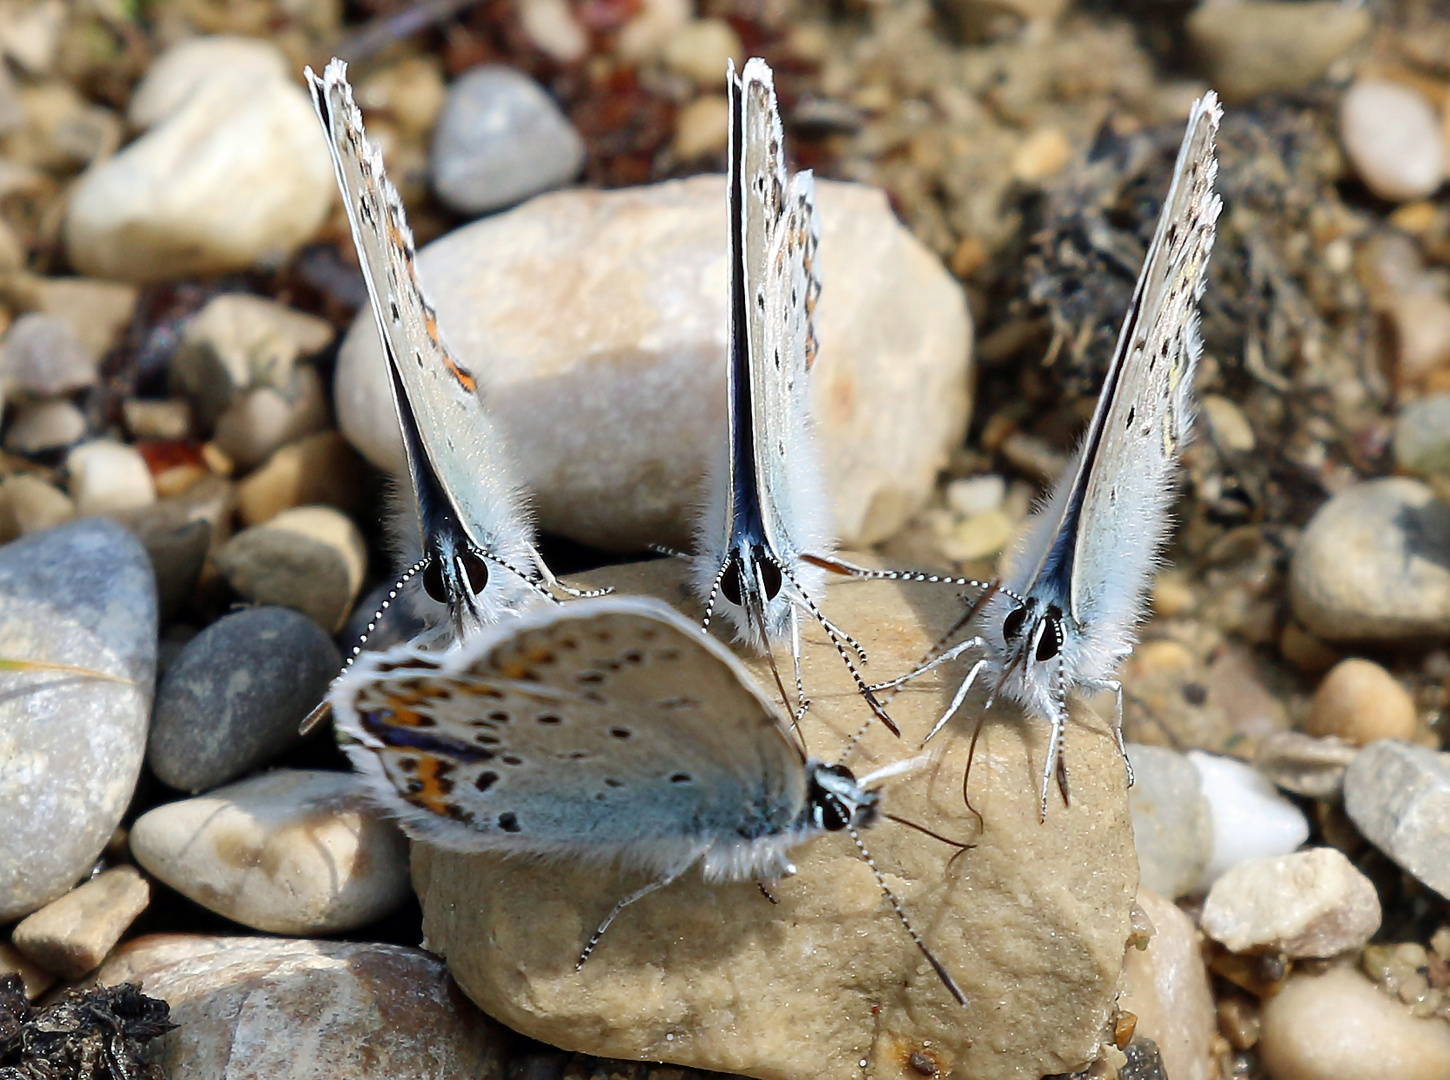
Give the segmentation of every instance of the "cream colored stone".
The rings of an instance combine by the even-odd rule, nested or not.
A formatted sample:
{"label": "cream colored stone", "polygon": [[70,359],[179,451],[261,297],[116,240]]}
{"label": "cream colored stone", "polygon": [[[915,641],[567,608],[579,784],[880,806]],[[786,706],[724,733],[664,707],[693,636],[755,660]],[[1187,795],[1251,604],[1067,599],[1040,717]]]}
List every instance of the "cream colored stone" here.
{"label": "cream colored stone", "polygon": [[553,59],[566,64],[575,63],[587,54],[590,36],[575,16],[567,0],[518,0],[518,11],[523,31],[532,43]]}
{"label": "cream colored stone", "polygon": [[1198,5],[1185,22],[1189,39],[1204,61],[1212,85],[1230,101],[1244,101],[1268,92],[1300,89],[1324,75],[1330,65],[1370,31],[1373,24],[1369,10],[1347,6],[1335,0],[1296,2],[1289,0],[1211,0]]}
{"label": "cream colored stone", "polygon": [[[424,934],[468,994],[492,1015],[534,1039],[591,1054],[666,1061],[781,1080],[902,1076],[902,1062],[921,1052],[946,1075],[1023,1080],[1080,1069],[1095,1057],[1114,1004],[1136,878],[1123,766],[1106,720],[1082,712],[1068,728],[1066,751],[1073,779],[1071,808],[1054,801],[1045,824],[1038,822],[1037,783],[1048,732],[998,704],[983,726],[970,782],[971,802],[984,816],[984,831],[961,801],[971,724],[956,722],[931,744],[936,762],[924,772],[888,783],[887,810],[975,847],[962,852],[888,821],[862,836],[918,931],[972,1000],[965,1010],[953,1001],[909,939],[848,837],[830,835],[793,851],[800,874],[771,886],[779,906],[769,904],[751,882],[709,887],[695,872],[624,911],[581,971],[574,971],[579,949],[610,906],[641,879],[564,860],[546,865],[449,852],[415,843],[414,882],[424,906]],[[949,693],[930,676],[888,702],[905,738],[898,740],[871,718],[834,650],[812,622],[805,629],[805,681],[813,704],[801,727],[812,754],[834,761],[850,736],[865,724],[864,739],[847,763],[860,772],[912,755]],[[873,674],[884,677],[912,666],[962,612],[957,590],[851,581],[827,592],[825,611],[868,643]],[[661,560],[597,574],[624,594],[648,592],[680,604],[683,592],[680,564]]]}
{"label": "cream colored stone", "polygon": [[1375,886],[1335,848],[1321,847],[1282,856],[1248,860],[1226,871],[1212,886],[1205,901],[1200,922],[1209,936],[1238,953],[1270,948],[1292,957],[1329,957],[1363,946],[1381,925],[1381,909]]}
{"label": "cream colored stone", "polygon": [[134,867],[120,866],[96,876],[21,921],[12,934],[13,944],[33,961],[69,980],[76,980],[98,967],[136,917],[144,911],[150,900],[150,885]]}
{"label": "cream colored stone", "polygon": [[693,19],[671,36],[663,51],[663,60],[666,66],[690,79],[700,86],[713,90],[723,86],[728,62],[733,59],[738,71],[745,60],[744,50],[739,36],[728,21],[718,18]]}
{"label": "cream colored stone", "polygon": [[0,941],[0,977],[12,974],[20,975],[27,998],[35,1000],[56,982],[56,975],[34,963],[11,945]]}
{"label": "cream colored stone", "polygon": [[272,43],[258,38],[227,35],[192,37],[166,50],[150,63],[143,81],[136,88],[128,104],[127,117],[132,126],[139,129],[150,128],[181,107],[198,88],[219,78],[231,79],[246,76],[259,76],[282,80],[292,75],[286,56]]}
{"label": "cream colored stone", "polygon": [[1012,174],[1016,179],[1029,183],[1040,183],[1061,171],[1071,159],[1072,147],[1066,136],[1060,128],[1049,126],[1031,132],[1013,154],[1011,165]]}
{"label": "cream colored stone", "polygon": [[341,630],[359,592],[367,566],[366,544],[356,525],[347,516],[328,506],[302,506],[283,511],[263,524],[247,529],[234,537],[215,555],[217,566],[237,593],[256,603],[281,605],[300,610],[333,634]]}
{"label": "cream colored stone", "polygon": [[1128,948],[1125,955],[1119,1008],[1138,1016],[1135,1035],[1152,1039],[1159,1047],[1166,1075],[1173,1080],[1208,1080],[1215,1075],[1211,1056],[1216,1024],[1213,998],[1199,944],[1199,934],[1191,919],[1169,899],[1140,887],[1136,900],[1155,928],[1146,949]]}
{"label": "cream colored stone", "polygon": [[30,474],[17,474],[0,481],[0,534],[5,540],[61,525],[75,516],[75,505],[67,495],[38,477]]}
{"label": "cream colored stone", "polygon": [[297,440],[280,448],[261,466],[236,487],[238,510],[245,525],[256,525],[269,520],[288,508],[313,503],[329,503],[345,509],[357,509],[360,498],[360,462],[355,452],[336,431],[326,431]]}
{"label": "cream colored stone", "polygon": [[97,439],[80,445],[67,454],[66,464],[70,475],[69,489],[79,515],[86,516],[142,507],[155,502],[156,493],[149,469],[144,459],[134,447],[118,442]]}
{"label": "cream colored stone", "polygon": [[706,94],[688,103],[677,112],[673,148],[675,155],[684,162],[724,151],[728,140],[729,106],[724,95]]}
{"label": "cream colored stone", "polygon": [[1416,729],[1416,708],[1409,694],[1387,670],[1372,661],[1351,658],[1340,662],[1325,677],[1315,692],[1305,724],[1305,730],[1309,735],[1337,737],[1355,746],[1363,746],[1382,738],[1410,740]]}

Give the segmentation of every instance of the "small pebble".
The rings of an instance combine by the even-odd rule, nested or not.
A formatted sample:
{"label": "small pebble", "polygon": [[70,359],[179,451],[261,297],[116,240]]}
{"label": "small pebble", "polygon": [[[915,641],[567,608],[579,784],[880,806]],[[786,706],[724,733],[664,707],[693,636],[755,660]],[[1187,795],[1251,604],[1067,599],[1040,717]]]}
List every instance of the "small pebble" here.
{"label": "small pebble", "polygon": [[1013,537],[1015,522],[1000,508],[972,516],[955,524],[942,541],[942,553],[956,562],[968,562],[995,556],[1006,548]]}
{"label": "small pebble", "polygon": [[1246,0],[1242,2],[1199,3],[1185,21],[1189,40],[1204,62],[1211,84],[1230,102],[1246,101],[1269,92],[1298,90],[1323,77],[1331,64],[1371,30],[1373,22],[1369,11],[1332,0]]}
{"label": "small pebble", "polygon": [[75,515],[75,505],[67,495],[34,475],[19,473],[0,480],[0,542],[54,527],[72,519]]}
{"label": "small pebble", "polygon": [[589,49],[589,35],[576,17],[567,0],[520,0],[517,10],[522,28],[529,41],[554,60],[564,64],[572,64],[583,58]]}
{"label": "small pebble", "polygon": [[729,106],[723,95],[708,94],[697,98],[681,108],[677,114],[673,146],[674,153],[683,162],[724,152],[728,140]]}
{"label": "small pebble", "polygon": [[185,400],[175,398],[162,400],[129,398],[122,403],[123,416],[128,430],[135,439],[174,441],[185,441],[192,433],[191,408]]}
{"label": "small pebble", "polygon": [[1204,932],[1234,952],[1276,951],[1291,957],[1330,957],[1362,947],[1381,926],[1381,906],[1373,884],[1336,848],[1322,847],[1280,856],[1248,860],[1231,868],[1216,880],[1206,896],[1200,919]]}
{"label": "small pebble", "polygon": [[1357,752],[1356,748],[1334,737],[1318,738],[1292,731],[1271,733],[1261,740],[1254,761],[1255,767],[1282,790],[1312,798],[1338,799],[1342,792],[1344,771]]}
{"label": "small pebble", "polygon": [[443,203],[462,214],[473,216],[508,206],[570,182],[583,166],[585,151],[583,140],[548,94],[522,71],[502,65],[485,65],[472,69],[452,83],[434,134],[431,164],[434,187]]}
{"label": "small pebble", "polygon": [[216,553],[216,564],[236,592],[256,604],[278,604],[301,611],[330,632],[341,629],[360,590],[366,567],[366,544],[350,518],[327,506],[306,506],[286,510],[264,524],[241,531]]}
{"label": "small pebble", "polygon": [[734,59],[738,71],[745,59],[744,49],[739,36],[729,22],[720,18],[700,18],[692,20],[671,36],[664,48],[662,59],[668,68],[685,76],[703,88],[715,90],[723,86],[728,61]]}
{"label": "small pebble", "polygon": [[1404,407],[1396,418],[1393,436],[1393,449],[1396,463],[1401,471],[1413,475],[1428,477],[1450,474],[1450,394],[1442,393],[1429,395],[1411,402]]}
{"label": "small pebble", "polygon": [[1253,430],[1247,418],[1236,403],[1221,395],[1207,394],[1201,398],[1204,413],[1207,419],[1212,437],[1217,446],[1224,450],[1237,453],[1251,453],[1255,448],[1256,440]]}
{"label": "small pebble", "polygon": [[307,935],[344,932],[380,919],[398,907],[409,895],[408,844],[400,832],[373,810],[362,779],[351,774],[295,770],[277,770],[217,789],[209,794],[156,807],[140,817],[131,828],[130,845],[137,862],[151,874],[203,906],[244,925],[270,933]]}
{"label": "small pebble", "polygon": [[78,515],[86,516],[132,509],[149,505],[156,501],[156,492],[149,469],[143,456],[132,445],[106,440],[95,440],[76,447],[67,455],[66,466],[69,476],[69,494],[74,501]]}
{"label": "small pebble", "polygon": [[1328,641],[1402,642],[1450,636],[1450,565],[1432,553],[1450,550],[1450,510],[1425,483],[1402,476],[1356,482],[1321,506],[1302,533],[1292,559],[1289,586],[1294,614],[1307,630]]}
{"label": "small pebble", "polygon": [[28,403],[19,408],[6,433],[4,446],[12,452],[23,455],[33,455],[60,450],[79,442],[87,434],[87,422],[83,412],[67,399],[53,399]]}
{"label": "small pebble", "polygon": [[7,396],[17,390],[39,397],[53,397],[94,385],[97,378],[98,353],[93,352],[82,342],[69,321],[59,316],[42,312],[27,312],[15,320],[0,343],[0,388]]}
{"label": "small pebble", "polygon": [[12,974],[20,975],[27,998],[34,1001],[57,981],[56,975],[34,963],[12,945],[0,941],[0,978]]}
{"label": "small pebble", "polygon": [[1061,172],[1072,159],[1072,147],[1066,135],[1057,127],[1048,126],[1031,132],[1012,155],[1010,166],[1012,176],[1025,183],[1033,184],[1040,183]]}
{"label": "small pebble", "polygon": [[1297,972],[1280,992],[1263,1003],[1258,1053],[1272,1080],[1362,1080],[1441,1080],[1450,1075],[1450,1025],[1439,1019],[1419,1019],[1352,969],[1337,967],[1318,975]]}
{"label": "small pebble", "polygon": [[99,966],[126,930],[150,903],[150,886],[134,867],[120,866],[96,876],[22,920],[11,935],[14,945],[34,962],[68,980],[78,980]]}
{"label": "small pebble", "polygon": [[687,0],[642,0],[633,16],[622,27],[615,40],[616,50],[622,58],[639,63],[650,61],[659,57],[672,39],[687,25],[693,15],[693,5]]}
{"label": "small pebble", "polygon": [[282,446],[297,439],[327,429],[330,418],[326,390],[319,374],[311,366],[300,366],[293,372],[290,384],[285,390],[266,385],[252,388],[241,393],[217,419],[214,444],[229,456],[236,468],[247,471],[259,464]]}
{"label": "small pebble", "polygon": [[446,99],[447,89],[440,59],[427,55],[416,55],[399,61],[363,77],[355,85],[357,100],[362,109],[382,112],[411,138],[421,139],[432,132]]}
{"label": "small pebble", "polygon": [[1363,747],[1379,739],[1410,740],[1416,729],[1416,709],[1410,695],[1388,671],[1372,661],[1352,658],[1340,662],[1324,678],[1315,692],[1303,727],[1308,735],[1337,737],[1354,746]]}
{"label": "small pebble", "polygon": [[1450,833],[1450,755],[1392,740],[1382,740],[1362,749],[1348,767],[1344,780],[1345,808],[1358,830],[1376,847],[1427,886],[1450,898],[1450,859],[1446,859],[1446,838]]}
{"label": "small pebble", "polygon": [[1395,381],[1402,390],[1423,385],[1427,379],[1450,363],[1450,301],[1436,292],[1412,288],[1392,297],[1387,305],[1386,316],[1395,336]]}
{"label": "small pebble", "polygon": [[1142,887],[1171,900],[1191,894],[1199,887],[1214,847],[1213,827],[1209,805],[1203,794],[1199,770],[1183,755],[1167,748],[1131,743],[1127,747],[1134,774],[1134,786],[1128,790]]}
{"label": "small pebble", "polygon": [[138,130],[154,126],[179,109],[197,90],[223,73],[228,78],[250,76],[285,80],[293,73],[283,53],[268,41],[237,35],[195,36],[163,52],[150,63],[145,77],[131,95],[127,112],[128,123]]}
{"label": "small pebble", "polygon": [[298,725],[324,694],[341,667],[341,657],[327,634],[312,620],[288,608],[255,606],[223,617],[188,642],[169,666],[158,688],[147,750],[147,763],[163,784],[194,793],[216,787],[261,766],[298,741]]}
{"label": "small pebble", "polygon": [[159,613],[164,624],[174,617],[191,598],[201,574],[213,541],[213,525],[203,515],[196,513],[192,505],[177,499],[167,499],[139,509],[113,512],[110,516],[128,528],[145,546],[156,576]]}
{"label": "small pebble", "polygon": [[361,466],[358,456],[338,432],[330,430],[301,438],[275,451],[264,464],[236,486],[237,505],[243,524],[254,526],[270,520],[288,509],[308,504],[325,503],[353,512],[363,506]]}
{"label": "small pebble", "polygon": [[1445,178],[1446,153],[1442,128],[1434,107],[1418,90],[1401,83],[1367,76],[1356,81],[1343,96],[1340,109],[1341,135],[1346,151],[1357,173],[1371,191],[1384,199],[1401,202],[1433,195]]}
{"label": "small pebble", "polygon": [[135,316],[140,290],[133,284],[80,277],[46,277],[27,281],[27,304],[39,311],[66,320],[89,355],[100,357],[117,344]]}
{"label": "small pebble", "polygon": [[1304,842],[1309,834],[1308,822],[1298,807],[1277,793],[1271,784],[1251,766],[1231,758],[1190,751],[1187,756],[1199,772],[1204,795],[1210,806],[1214,849],[1198,888],[1207,889],[1224,873],[1234,866],[1253,858],[1287,854]]}
{"label": "small pebble", "polygon": [[1135,1038],[1143,1037],[1157,1044],[1166,1076],[1174,1080],[1211,1080],[1210,1053],[1216,1025],[1213,997],[1201,952],[1198,932],[1191,919],[1169,900],[1145,888],[1138,889],[1137,902],[1154,927],[1146,949],[1127,948],[1124,960],[1119,1008],[1137,1015]]}
{"label": "small pebble", "polygon": [[969,517],[1002,508],[1006,497],[1006,480],[998,475],[987,474],[968,478],[952,480],[946,487],[945,497],[948,508],[965,517]]}

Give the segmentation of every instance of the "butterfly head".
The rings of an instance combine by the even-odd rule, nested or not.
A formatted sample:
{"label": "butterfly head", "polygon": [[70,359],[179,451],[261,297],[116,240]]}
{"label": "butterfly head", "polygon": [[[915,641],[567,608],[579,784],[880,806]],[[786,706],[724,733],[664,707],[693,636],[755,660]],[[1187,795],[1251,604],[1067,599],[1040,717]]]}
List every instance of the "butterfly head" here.
{"label": "butterfly head", "polygon": [[849,769],[841,765],[829,765],[814,761],[809,770],[808,804],[812,822],[820,831],[837,832],[848,828],[859,829],[872,825],[878,818],[880,797],[878,792],[865,790]]}
{"label": "butterfly head", "polygon": [[1023,600],[1014,600],[1015,605],[1002,620],[1001,633],[1011,656],[1009,662],[1044,662],[1060,655],[1065,640],[1064,613],[1056,603],[1043,603],[1034,597]]}

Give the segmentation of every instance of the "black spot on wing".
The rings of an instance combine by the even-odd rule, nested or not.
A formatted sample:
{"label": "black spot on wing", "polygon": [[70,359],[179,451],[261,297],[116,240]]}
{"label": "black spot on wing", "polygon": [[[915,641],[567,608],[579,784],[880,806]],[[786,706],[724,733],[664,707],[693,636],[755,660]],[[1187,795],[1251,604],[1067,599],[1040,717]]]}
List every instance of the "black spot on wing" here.
{"label": "black spot on wing", "polygon": [[506,812],[499,815],[497,819],[498,825],[501,830],[510,833],[517,833],[521,831],[521,827],[515,813],[511,812]]}

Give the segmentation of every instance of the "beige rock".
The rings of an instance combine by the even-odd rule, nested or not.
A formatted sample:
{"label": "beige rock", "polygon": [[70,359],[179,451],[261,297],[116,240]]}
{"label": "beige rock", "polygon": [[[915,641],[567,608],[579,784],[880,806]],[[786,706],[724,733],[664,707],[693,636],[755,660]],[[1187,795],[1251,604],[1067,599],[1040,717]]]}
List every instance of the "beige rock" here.
{"label": "beige rock", "polygon": [[26,995],[31,1000],[36,999],[56,982],[56,975],[31,961],[11,945],[6,943],[0,943],[0,978],[13,973],[21,977]]}
{"label": "beige rock", "polygon": [[1027,183],[1038,183],[1060,172],[1071,161],[1072,147],[1066,136],[1060,128],[1049,126],[1034,131],[1027,137],[1013,154],[1011,165],[1012,175],[1017,179]]}
{"label": "beige rock", "polygon": [[1363,746],[1382,738],[1409,740],[1414,733],[1416,725],[1416,708],[1409,694],[1391,674],[1378,664],[1367,660],[1352,658],[1340,662],[1325,677],[1315,692],[1305,724],[1305,730],[1309,735],[1337,737],[1355,746]]}
{"label": "beige rock", "polygon": [[80,441],[87,433],[87,421],[80,409],[67,399],[50,399],[25,403],[18,409],[5,434],[5,448],[13,452],[24,455],[61,450]]}
{"label": "beige rock", "polygon": [[1292,957],[1329,957],[1363,946],[1381,925],[1381,908],[1374,885],[1336,848],[1322,847],[1281,856],[1248,860],[1228,870],[1211,886],[1200,918],[1205,933],[1236,953],[1273,949]]}
{"label": "beige rock", "polygon": [[191,433],[191,409],[186,401],[174,398],[162,400],[135,398],[128,398],[122,404],[123,414],[127,428],[133,437],[140,439],[185,440]]}
{"label": "beige rock", "polygon": [[22,920],[13,932],[12,941],[17,948],[36,963],[68,980],[76,980],[98,967],[136,917],[144,911],[150,900],[150,885],[134,867],[120,866],[96,876]]}
{"label": "beige rock", "polygon": [[278,604],[301,611],[333,634],[342,628],[360,589],[366,569],[366,544],[357,528],[347,516],[328,506],[303,506],[284,511],[263,524],[249,528],[232,538],[216,555],[217,566],[237,593],[258,604]]}
{"label": "beige rock", "polygon": [[[666,1061],[781,1080],[843,1076],[896,1077],[914,1052],[936,1062],[942,1074],[1024,1080],[1078,1069],[1094,1058],[1113,1007],[1136,878],[1123,767],[1106,721],[1086,713],[1068,727],[1067,754],[1073,770],[1073,806],[1054,805],[1039,824],[1035,782],[1046,750],[1046,730],[998,706],[983,727],[970,784],[972,803],[985,817],[982,833],[962,800],[970,728],[954,725],[931,743],[937,760],[926,772],[889,784],[888,810],[974,847],[959,854],[914,830],[885,821],[862,837],[914,925],[972,1000],[966,1011],[953,1001],[909,939],[847,836],[826,837],[793,851],[800,873],[771,887],[780,905],[767,904],[752,883],[709,887],[694,873],[623,911],[583,970],[574,971],[580,947],[614,901],[641,881],[564,861],[543,865],[449,852],[415,843],[414,884],[423,903],[425,937],[474,1001],[510,1027],[551,1044],[592,1054]],[[812,625],[805,632],[805,680],[813,705],[801,727],[812,753],[831,761],[863,724],[866,732],[849,765],[860,772],[911,755],[947,698],[947,688],[926,677],[888,705],[905,734],[900,741],[871,719],[825,636]],[[962,612],[955,589],[851,582],[830,590],[824,608],[848,630],[870,626],[871,671],[882,678],[914,664]],[[624,593],[650,592],[680,604],[684,593],[680,566],[662,560],[598,574]]]}
{"label": "beige rock", "polygon": [[1395,374],[1397,383],[1403,388],[1413,388],[1423,383],[1427,377],[1450,362],[1450,301],[1434,292],[1414,290],[1396,295],[1389,304],[1386,314],[1395,339]]}
{"label": "beige rock", "polygon": [[279,934],[315,934],[347,931],[387,915],[401,903],[407,892],[407,840],[369,807],[362,780],[350,774],[299,770],[277,770],[216,789],[209,794],[156,807],[140,817],[131,829],[130,844],[136,859],[149,873],[207,908],[252,928]]}
{"label": "beige rock", "polygon": [[127,112],[128,122],[137,129],[151,128],[184,105],[189,97],[208,82],[221,77],[230,79],[246,75],[255,75],[282,80],[290,77],[292,72],[284,54],[271,43],[257,38],[226,35],[192,37],[166,50],[149,65],[146,75],[131,97]]}
{"label": "beige rock", "polygon": [[75,505],[67,495],[34,475],[17,473],[0,481],[0,536],[6,540],[59,525],[75,516]]}
{"label": "beige rock", "polygon": [[692,6],[688,0],[643,0],[636,14],[627,21],[616,38],[616,50],[624,58],[638,62],[654,59],[666,48],[669,42],[691,20]]}
{"label": "beige rock", "polygon": [[684,162],[724,151],[728,140],[729,106],[724,95],[708,94],[695,99],[680,109],[677,114],[673,146],[674,154]]}
{"label": "beige rock", "polygon": [[575,16],[567,0],[520,0],[517,8],[522,29],[531,42],[547,55],[562,63],[568,64],[577,62],[587,53],[589,45],[588,33]]}
{"label": "beige rock", "polygon": [[303,436],[315,433],[327,427],[330,417],[326,391],[320,376],[314,368],[302,365],[292,373],[290,384],[284,390],[268,385],[255,387],[242,393],[217,420],[214,442],[241,470],[248,470],[260,463],[278,448]]}
{"label": "beige rock", "polygon": [[1318,738],[1297,732],[1275,732],[1261,741],[1254,757],[1254,766],[1281,789],[1312,798],[1336,799],[1341,795],[1345,770],[1356,754],[1356,748],[1335,737]]}
{"label": "beige rock", "polygon": [[1202,397],[1202,405],[1215,443],[1224,450],[1241,453],[1250,453],[1255,449],[1256,440],[1253,430],[1242,410],[1230,399],[1221,395],[1207,394]]}
{"label": "beige rock", "polygon": [[1433,104],[1410,85],[1379,78],[1361,78],[1343,95],[1340,112],[1341,136],[1346,152],[1360,177],[1377,196],[1394,201],[1404,201],[1431,196],[1445,179],[1446,151],[1439,118]]}
{"label": "beige rock", "polygon": [[1168,899],[1140,887],[1136,899],[1155,929],[1146,949],[1128,948],[1125,955],[1119,1008],[1137,1015],[1135,1035],[1152,1039],[1159,1047],[1166,1075],[1174,1080],[1208,1080],[1215,1075],[1210,1057],[1216,1025],[1214,1002],[1199,945],[1199,934],[1191,919]]}
{"label": "beige rock", "polygon": [[1363,8],[1348,7],[1335,0],[1291,2],[1284,0],[1251,0],[1247,2],[1206,2],[1198,5],[1186,22],[1189,38],[1206,63],[1211,83],[1228,101],[1245,101],[1266,92],[1300,89],[1324,75],[1331,63],[1367,34],[1373,25],[1370,13]]}
{"label": "beige rock", "polygon": [[235,488],[241,520],[248,526],[263,523],[289,508],[314,503],[336,505],[345,510],[356,510],[361,504],[361,462],[343,437],[334,431],[326,431],[297,440],[280,448],[261,466]]}
{"label": "beige rock", "polygon": [[147,993],[168,1001],[176,1028],[147,1050],[168,1077],[217,1080],[224,1077],[265,1077],[269,1080],[502,1080],[508,1034],[481,1015],[455,990],[441,961],[419,950],[384,944],[154,934],[126,944],[96,975],[101,984],[141,983]]}
{"label": "beige rock", "polygon": [[[574,191],[546,195],[512,211],[457,230],[425,249],[419,262],[445,334],[462,361],[488,377],[490,400],[545,530],[607,548],[636,551],[649,542],[688,546],[704,471],[724,437],[726,254],[723,178],[709,176],[614,192]],[[816,312],[821,351],[811,377],[814,406],[837,532],[849,547],[889,537],[927,500],[950,449],[960,442],[967,414],[970,325],[961,290],[929,252],[897,223],[880,190],[822,181],[817,187],[823,236],[819,255],[824,289]],[[341,430],[371,461],[397,474],[403,468],[401,442],[372,315],[363,311],[340,352],[335,394]]]}
{"label": "beige rock", "polygon": [[80,445],[67,454],[66,465],[70,476],[69,489],[79,515],[86,516],[142,507],[155,502],[156,493],[149,469],[143,457],[134,447],[123,443],[98,439]]}
{"label": "beige rock", "polygon": [[94,385],[99,354],[89,349],[66,318],[43,312],[26,312],[10,326],[0,347],[0,395],[19,390],[38,396],[53,396]]}
{"label": "beige rock", "polygon": [[37,310],[66,320],[84,347],[93,356],[100,357],[117,343],[121,334],[129,325],[135,312],[139,291],[133,284],[78,277],[44,277],[33,281],[33,299],[29,302]]}
{"label": "beige rock", "polygon": [[665,46],[662,57],[666,66],[690,79],[700,86],[713,90],[723,87],[728,60],[733,59],[738,71],[745,59],[744,49],[739,36],[728,21],[718,18],[693,19],[673,35]]}
{"label": "beige rock", "polygon": [[1414,1019],[1403,1005],[1389,997],[1353,969],[1336,967],[1320,975],[1295,974],[1281,992],[1263,1003],[1259,1055],[1272,1080],[1337,1080],[1381,1078],[1397,1080],[1441,1080],[1450,1074],[1450,1027],[1441,1019]]}

